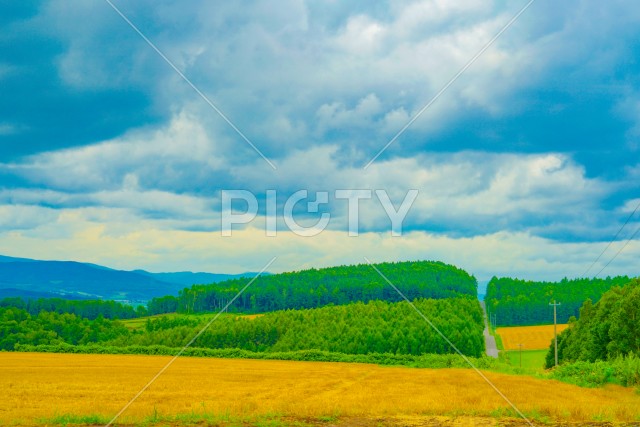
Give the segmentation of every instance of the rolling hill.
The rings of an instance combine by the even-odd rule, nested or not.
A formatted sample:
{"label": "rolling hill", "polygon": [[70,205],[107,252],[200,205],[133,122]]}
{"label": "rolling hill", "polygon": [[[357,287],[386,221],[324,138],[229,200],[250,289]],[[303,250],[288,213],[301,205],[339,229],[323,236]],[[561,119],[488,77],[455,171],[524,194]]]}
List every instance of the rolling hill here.
{"label": "rolling hill", "polygon": [[247,285],[248,279],[236,279],[205,285],[194,285],[180,291],[178,297],[168,296],[151,300],[148,306],[150,314],[159,314],[171,312],[193,313],[215,311],[224,307],[226,303],[238,295],[237,299],[229,310],[234,311],[255,313],[290,309],[313,308],[329,305],[342,305],[359,301],[366,302],[372,300],[399,301],[403,299],[386,281],[387,279],[396,285],[409,299],[422,298],[442,299],[463,296],[477,298],[477,279],[465,271],[454,266],[436,261],[406,261],[376,264],[376,269],[367,264],[338,266],[318,269],[313,268],[305,270],[269,275],[260,278],[254,286],[239,294],[240,289]]}
{"label": "rolling hill", "polygon": [[199,283],[212,283],[235,278],[244,277],[252,273],[233,275],[185,272],[173,273],[152,273],[142,270],[124,271],[93,264],[68,261],[48,261],[0,256],[0,297],[46,298],[59,297],[70,299],[105,299],[139,301],[145,301],[158,296],[175,294],[186,286]]}

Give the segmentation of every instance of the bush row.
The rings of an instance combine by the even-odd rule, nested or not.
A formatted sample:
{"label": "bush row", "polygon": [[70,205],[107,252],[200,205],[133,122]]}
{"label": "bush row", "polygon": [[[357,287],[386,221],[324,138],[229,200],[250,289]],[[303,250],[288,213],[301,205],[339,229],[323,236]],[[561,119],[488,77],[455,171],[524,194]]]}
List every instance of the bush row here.
{"label": "bush row", "polygon": [[[189,347],[182,352],[181,356],[192,357],[283,360],[298,361],[312,361],[358,363],[368,363],[389,366],[403,366],[421,368],[470,368],[469,364],[457,354],[442,354],[408,355],[384,353],[354,354],[347,354],[315,350],[304,350],[284,352],[255,352],[239,349],[221,349],[193,348]],[[20,352],[65,353],[84,354],[115,354],[176,356],[182,349],[158,345],[146,346],[129,346],[123,347],[92,345],[71,345],[67,344],[45,345],[31,345],[17,344],[14,350]],[[475,366],[482,369],[494,369],[498,363],[496,359],[485,357],[478,358],[468,357],[467,359]]]}
{"label": "bush row", "polygon": [[620,356],[609,361],[602,361],[590,362],[582,361],[561,365],[551,371],[550,377],[561,381],[570,383],[584,387],[599,387],[609,383],[618,384],[627,387],[635,386],[640,387],[640,358],[632,353],[625,357]]}

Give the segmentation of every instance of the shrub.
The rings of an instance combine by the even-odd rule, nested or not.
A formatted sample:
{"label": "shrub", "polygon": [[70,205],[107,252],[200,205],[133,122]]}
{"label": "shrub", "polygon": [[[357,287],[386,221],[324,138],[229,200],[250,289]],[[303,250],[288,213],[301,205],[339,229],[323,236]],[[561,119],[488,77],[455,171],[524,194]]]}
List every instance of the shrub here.
{"label": "shrub", "polygon": [[551,374],[551,378],[570,383],[584,387],[598,387],[610,382],[614,378],[615,370],[611,364],[603,361],[591,362],[581,362],[583,361],[570,364],[561,365],[554,369]]}

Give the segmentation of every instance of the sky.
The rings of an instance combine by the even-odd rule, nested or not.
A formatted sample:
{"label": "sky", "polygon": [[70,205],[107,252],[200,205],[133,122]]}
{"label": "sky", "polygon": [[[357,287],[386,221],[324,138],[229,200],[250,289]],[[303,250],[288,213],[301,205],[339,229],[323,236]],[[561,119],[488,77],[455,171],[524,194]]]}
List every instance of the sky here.
{"label": "sky", "polygon": [[[640,239],[640,211],[629,217],[640,202],[640,3],[620,1],[577,0],[573,2],[534,1],[506,30],[505,25],[524,8],[526,1],[447,0],[353,2],[299,0],[228,2],[190,1],[55,0],[1,3],[0,13],[0,253],[11,256],[89,262],[125,269],[235,273],[260,270],[275,256],[270,272],[374,261],[439,260],[464,268],[482,281],[495,275],[548,280],[596,274],[612,259],[600,275],[637,274]],[[385,190],[396,207],[413,188],[419,192],[404,221],[402,236],[392,236],[390,220],[376,197],[360,201],[359,236],[348,236],[348,201],[333,198],[336,190]],[[332,197],[318,212],[307,212],[303,202],[294,211],[300,224],[313,224],[323,212],[331,215],[330,227],[314,236],[300,236],[287,230],[282,218],[287,198],[299,190],[328,192]],[[249,190],[256,198],[259,213],[251,223],[236,226],[231,237],[221,235],[223,190]],[[276,190],[277,236],[266,236],[265,226],[275,213],[266,204],[267,190]],[[392,140],[388,148],[367,165]]]}

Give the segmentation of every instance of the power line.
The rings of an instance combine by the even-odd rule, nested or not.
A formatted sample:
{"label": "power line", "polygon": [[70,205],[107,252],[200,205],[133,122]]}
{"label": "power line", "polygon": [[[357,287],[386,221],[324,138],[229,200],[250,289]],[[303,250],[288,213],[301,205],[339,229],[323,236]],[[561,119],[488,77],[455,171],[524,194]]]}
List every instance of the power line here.
{"label": "power line", "polygon": [[615,259],[630,242],[640,231],[640,227],[639,226],[636,230],[626,242],[611,259],[607,263],[594,277],[594,278],[601,274],[604,269]]}
{"label": "power line", "polygon": [[[633,217],[640,207],[640,200],[637,205],[633,211],[628,217],[625,222],[621,227],[613,238],[604,249],[592,263],[585,271],[580,277],[586,277],[586,275],[600,259],[609,248],[616,240],[622,231]],[[603,268],[599,273],[593,277],[597,277],[610,263],[618,255],[619,251]],[[627,243],[622,247],[625,248],[629,241],[627,241]],[[637,230],[632,237],[638,232]]]}
{"label": "power line", "polygon": [[555,367],[559,366],[558,365],[558,355],[557,324],[557,306],[561,306],[561,303],[556,302],[555,298],[553,302],[554,303],[549,303],[550,306],[553,306],[554,310],[554,351]]}

